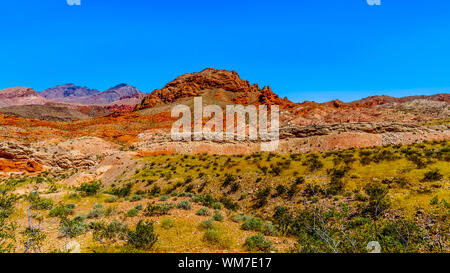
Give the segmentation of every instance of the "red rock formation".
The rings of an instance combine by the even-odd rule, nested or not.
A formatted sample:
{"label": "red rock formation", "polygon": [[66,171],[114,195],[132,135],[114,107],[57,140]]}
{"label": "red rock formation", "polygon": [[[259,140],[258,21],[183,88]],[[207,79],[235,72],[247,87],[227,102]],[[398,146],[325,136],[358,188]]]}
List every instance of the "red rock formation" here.
{"label": "red rock formation", "polygon": [[[161,89],[157,89],[143,99],[141,103],[137,105],[135,109],[138,110],[152,107],[159,104],[172,103],[179,99],[190,97],[199,96],[203,90],[210,90],[221,89],[235,93],[239,93],[231,102],[246,104],[250,103],[261,104],[277,104],[284,108],[293,103],[286,99],[282,99],[272,91],[270,87],[259,88],[257,84],[251,84],[247,81],[240,78],[236,71],[218,70],[212,68],[208,68],[198,73],[187,73],[177,78],[169,83]],[[257,101],[251,101],[248,96],[257,97]]]}
{"label": "red rock formation", "polygon": [[34,161],[27,161],[19,162],[6,159],[0,158],[0,171],[3,172],[26,172],[33,173],[42,171],[42,166],[38,163]]}

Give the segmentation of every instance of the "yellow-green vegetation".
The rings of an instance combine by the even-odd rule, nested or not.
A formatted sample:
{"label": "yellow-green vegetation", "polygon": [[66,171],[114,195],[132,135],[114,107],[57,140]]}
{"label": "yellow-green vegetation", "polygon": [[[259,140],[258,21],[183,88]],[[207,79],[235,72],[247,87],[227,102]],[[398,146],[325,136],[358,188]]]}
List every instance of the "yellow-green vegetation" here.
{"label": "yellow-green vegetation", "polygon": [[[325,252],[367,252],[366,245],[372,241],[377,241],[384,252],[449,252],[450,180],[450,146],[448,140],[416,144],[376,147],[319,153],[282,155],[270,153],[228,156],[214,155],[163,155],[141,158],[144,167],[136,171],[133,177],[107,186],[100,181],[85,182],[76,187],[67,186],[52,174],[41,175],[41,178],[14,177],[0,180],[0,252],[21,251],[36,252],[65,251],[66,242],[73,240],[80,242],[83,252]],[[34,224],[30,226],[30,218]]]}

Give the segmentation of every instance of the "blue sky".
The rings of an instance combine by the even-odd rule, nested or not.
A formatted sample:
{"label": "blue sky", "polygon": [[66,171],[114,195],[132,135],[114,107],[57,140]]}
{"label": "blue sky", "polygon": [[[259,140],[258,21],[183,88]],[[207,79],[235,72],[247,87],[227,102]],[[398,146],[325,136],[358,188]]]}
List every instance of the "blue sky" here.
{"label": "blue sky", "polygon": [[0,6],[0,89],[13,86],[29,86],[39,91],[52,86],[69,82],[102,90],[122,82],[130,83],[146,93],[163,86],[178,75],[199,71],[207,67],[235,70],[245,79],[272,87],[275,92],[294,101],[312,100],[325,101],[336,99],[348,101],[375,94],[399,96],[450,91],[450,0],[381,0],[381,6],[369,6],[365,0],[280,0],[276,1],[252,0],[205,1],[201,0],[180,1],[170,0],[81,0],[81,6],[68,6],[65,0],[3,0]]}

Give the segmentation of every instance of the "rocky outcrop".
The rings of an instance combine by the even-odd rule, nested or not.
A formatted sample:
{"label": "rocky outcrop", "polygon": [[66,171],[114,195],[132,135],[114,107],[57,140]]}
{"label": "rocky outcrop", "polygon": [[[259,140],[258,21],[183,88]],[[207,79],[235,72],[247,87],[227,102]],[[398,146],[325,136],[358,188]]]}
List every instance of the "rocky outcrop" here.
{"label": "rocky outcrop", "polygon": [[409,101],[402,103],[398,103],[394,102],[385,104],[379,106],[379,108],[388,109],[395,109],[399,111],[410,113],[414,113],[418,115],[425,116],[431,118],[446,118],[450,116],[450,103],[443,101],[438,101],[423,99],[414,99],[416,100]]}
{"label": "rocky outcrop", "polygon": [[16,161],[0,158],[0,172],[10,173],[13,172],[25,172],[34,173],[42,171],[42,166],[38,163],[34,161]]}
{"label": "rocky outcrop", "polygon": [[[137,105],[135,109],[139,110],[152,107],[161,104],[165,104],[172,103],[180,99],[192,97],[201,95],[203,90],[214,90],[219,89],[235,93],[236,95],[232,102],[246,104],[250,103],[259,104],[277,104],[283,107],[293,104],[289,100],[281,98],[272,91],[270,87],[265,87],[262,89],[256,84],[250,84],[250,82],[240,78],[237,72],[225,70],[218,70],[209,68],[197,73],[188,73],[181,76],[170,82],[161,89],[157,89],[143,99],[141,103]],[[256,100],[246,100],[250,97],[256,97]]]}
{"label": "rocky outcrop", "polygon": [[375,134],[407,132],[419,132],[424,133],[441,129],[442,130],[450,130],[450,125],[445,125],[429,127],[421,126],[415,123],[384,122],[377,122],[371,123],[367,122],[365,123],[352,123],[330,124],[319,124],[304,126],[289,125],[280,129],[280,138],[290,138],[294,137],[301,138],[316,136],[335,134],[354,132]]}
{"label": "rocky outcrop", "polygon": [[[0,144],[0,159],[7,160],[12,164],[19,166],[22,164],[26,164],[30,165],[36,169],[39,164],[48,168],[59,168],[63,169],[72,168],[88,167],[96,164],[96,159],[94,156],[85,154],[75,150],[60,149],[56,150],[50,150],[45,148],[41,149],[32,148],[29,144],[21,144],[13,142],[4,142]],[[35,161],[36,165],[33,164]]]}

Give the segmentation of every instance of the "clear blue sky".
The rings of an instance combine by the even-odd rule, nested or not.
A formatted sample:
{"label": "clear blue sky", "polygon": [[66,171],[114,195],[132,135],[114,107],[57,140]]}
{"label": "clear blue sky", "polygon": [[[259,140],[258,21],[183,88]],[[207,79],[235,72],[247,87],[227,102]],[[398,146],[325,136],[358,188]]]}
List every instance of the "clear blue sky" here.
{"label": "clear blue sky", "polygon": [[81,6],[68,6],[65,0],[2,0],[0,6],[0,89],[13,86],[29,86],[39,91],[52,86],[69,82],[103,90],[122,82],[131,84],[146,92],[159,88],[180,74],[199,71],[207,67],[235,70],[246,80],[272,86],[275,92],[294,101],[312,100],[325,101],[338,98],[347,101],[377,94],[400,96],[419,93],[426,94],[450,91],[450,0],[381,0],[382,6],[369,6],[365,0],[238,0],[217,1],[131,0],[81,0]]}

